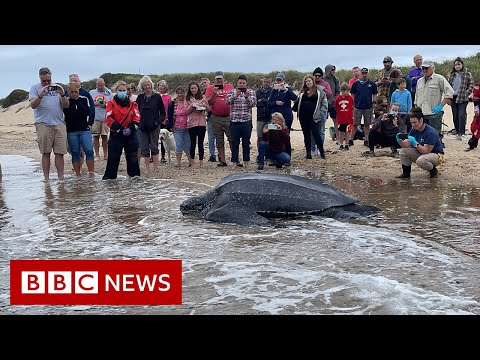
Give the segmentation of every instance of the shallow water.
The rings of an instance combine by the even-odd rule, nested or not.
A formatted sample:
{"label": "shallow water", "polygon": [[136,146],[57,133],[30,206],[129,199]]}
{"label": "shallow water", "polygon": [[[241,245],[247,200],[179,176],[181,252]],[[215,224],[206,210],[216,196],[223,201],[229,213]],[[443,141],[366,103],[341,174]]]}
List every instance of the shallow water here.
{"label": "shallow water", "polygon": [[[166,179],[129,179],[121,176],[117,181],[102,181],[99,174],[95,179],[67,177],[64,181],[52,180],[46,184],[37,162],[22,156],[0,156],[4,176],[0,188],[0,313],[5,314],[480,314],[480,231],[480,188],[447,187],[440,180],[418,179],[411,181],[393,180],[385,182],[325,173],[304,173],[291,169],[292,174],[321,179],[366,203],[380,207],[382,211],[367,222],[336,220],[318,216],[275,220],[275,227],[244,227],[236,225],[211,223],[181,216],[178,205],[185,199],[209,189],[209,185]],[[181,259],[183,263],[183,306],[9,306],[9,263],[10,259]]]}

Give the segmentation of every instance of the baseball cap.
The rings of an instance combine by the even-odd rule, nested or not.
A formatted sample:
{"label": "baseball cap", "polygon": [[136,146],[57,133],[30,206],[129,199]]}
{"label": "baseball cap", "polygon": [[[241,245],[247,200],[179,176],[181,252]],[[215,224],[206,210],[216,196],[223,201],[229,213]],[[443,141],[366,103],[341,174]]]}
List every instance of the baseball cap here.
{"label": "baseball cap", "polygon": [[276,75],[276,79],[280,79],[285,80],[285,75],[283,73],[279,73]]}
{"label": "baseball cap", "polygon": [[387,62],[393,63],[393,61],[391,57],[389,56],[385,56],[387,57],[384,57],[383,61],[384,63]]}
{"label": "baseball cap", "polygon": [[361,72],[364,73],[368,73],[369,72],[368,68],[365,67],[361,69]]}
{"label": "baseball cap", "polygon": [[423,67],[428,68],[433,66],[434,65],[433,61],[429,60],[425,60],[424,62],[423,60],[421,67]]}
{"label": "baseball cap", "polygon": [[219,71],[215,72],[215,78],[224,78],[224,73],[222,71]]}

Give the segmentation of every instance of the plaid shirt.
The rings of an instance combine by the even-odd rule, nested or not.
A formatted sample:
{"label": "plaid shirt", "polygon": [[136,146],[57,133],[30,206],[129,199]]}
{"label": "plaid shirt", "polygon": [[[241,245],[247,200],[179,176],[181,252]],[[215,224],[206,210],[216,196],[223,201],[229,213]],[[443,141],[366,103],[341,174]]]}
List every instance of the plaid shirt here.
{"label": "plaid shirt", "polygon": [[[468,98],[473,90],[474,83],[472,74],[464,68],[460,72],[461,76],[461,83],[460,88],[457,94],[456,103],[461,103],[468,102]],[[451,86],[455,77],[456,72],[451,72],[448,76],[448,81]]]}
{"label": "plaid shirt", "polygon": [[[374,81],[376,83],[383,79],[384,77],[389,78],[391,73],[396,68],[391,67],[391,69],[389,70],[382,69],[378,71]],[[386,99],[390,99],[389,96],[389,91],[390,83],[386,84],[381,84],[377,85],[377,88],[378,92],[377,96],[384,96],[388,98]]]}
{"label": "plaid shirt", "polygon": [[236,99],[234,98],[238,90],[234,89],[228,92],[226,99],[226,104],[231,105],[230,112],[230,120],[233,122],[243,122],[252,121],[252,108],[256,106],[257,102],[255,90],[248,89],[245,93],[241,92],[239,96]]}

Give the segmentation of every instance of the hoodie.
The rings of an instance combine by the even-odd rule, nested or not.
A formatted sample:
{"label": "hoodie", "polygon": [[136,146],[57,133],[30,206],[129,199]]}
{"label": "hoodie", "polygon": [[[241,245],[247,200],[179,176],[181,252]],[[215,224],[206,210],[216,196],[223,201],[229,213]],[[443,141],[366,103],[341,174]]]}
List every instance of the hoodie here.
{"label": "hoodie", "polygon": [[336,98],[340,93],[340,82],[338,77],[330,74],[331,70],[335,67],[329,63],[325,68],[325,74],[323,78],[329,85],[332,92],[332,96],[328,99],[328,106],[330,107],[334,107],[335,100]]}

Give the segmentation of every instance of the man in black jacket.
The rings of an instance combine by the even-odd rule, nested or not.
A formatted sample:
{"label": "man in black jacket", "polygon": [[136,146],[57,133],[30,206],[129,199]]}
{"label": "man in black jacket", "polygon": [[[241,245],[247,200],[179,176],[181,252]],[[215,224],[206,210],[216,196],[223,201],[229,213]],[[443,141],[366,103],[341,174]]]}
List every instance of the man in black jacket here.
{"label": "man in black jacket", "polygon": [[272,90],[271,84],[272,80],[270,76],[265,76],[262,80],[262,86],[256,91],[257,105],[257,124],[256,128],[257,136],[257,150],[261,141],[262,141],[263,131],[265,124],[269,123],[271,118],[270,115],[270,110],[268,104],[268,100],[271,94]]}

